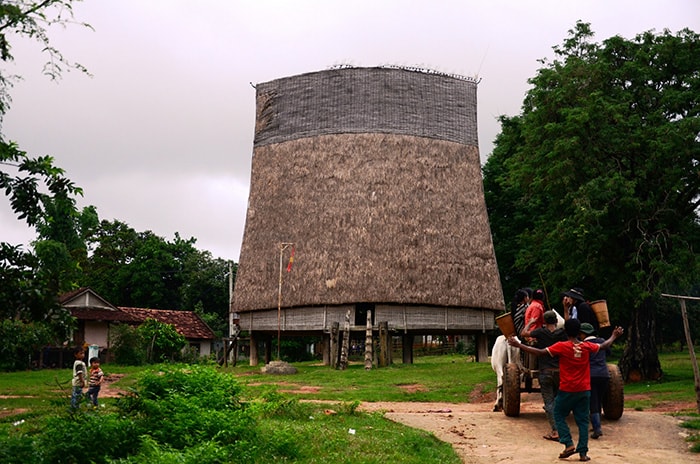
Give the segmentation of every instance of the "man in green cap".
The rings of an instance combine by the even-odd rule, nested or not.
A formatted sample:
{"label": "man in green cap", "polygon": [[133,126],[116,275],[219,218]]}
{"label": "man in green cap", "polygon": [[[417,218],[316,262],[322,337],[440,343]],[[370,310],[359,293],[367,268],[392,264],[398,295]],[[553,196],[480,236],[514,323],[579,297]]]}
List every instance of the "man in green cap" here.
{"label": "man in green cap", "polygon": [[[610,379],[610,374],[607,365],[606,356],[611,350],[600,350],[596,353],[590,355],[590,377],[591,385],[590,408],[590,418],[593,430],[590,438],[597,439],[603,435],[601,425],[601,416],[602,404],[607,393]],[[597,336],[595,329],[590,323],[581,323],[582,340],[600,344],[605,340]]]}

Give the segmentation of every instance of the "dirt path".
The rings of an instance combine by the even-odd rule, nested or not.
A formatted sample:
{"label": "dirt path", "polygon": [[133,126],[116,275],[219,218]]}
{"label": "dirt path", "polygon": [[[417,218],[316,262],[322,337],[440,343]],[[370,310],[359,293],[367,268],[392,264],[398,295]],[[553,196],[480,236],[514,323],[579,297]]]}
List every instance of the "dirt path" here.
{"label": "dirt path", "polygon": [[[558,460],[558,455],[563,449],[563,445],[541,438],[549,428],[542,407],[540,394],[522,394],[520,417],[508,417],[501,413],[492,412],[492,403],[447,404],[441,403],[363,403],[359,409],[366,411],[384,411],[387,418],[406,425],[432,432],[438,439],[452,444],[464,463],[471,464],[515,463],[528,464],[578,462],[577,454],[566,460]],[[658,411],[646,411],[642,412],[626,409],[621,419],[617,421],[603,421],[604,436],[597,440],[589,439],[589,454],[592,462],[604,462],[608,464],[627,464],[631,463],[652,464],[671,464],[700,463],[700,455],[688,452],[688,444],[684,441],[685,430],[678,426],[681,420]],[[572,433],[576,436],[577,429],[571,420]]]}

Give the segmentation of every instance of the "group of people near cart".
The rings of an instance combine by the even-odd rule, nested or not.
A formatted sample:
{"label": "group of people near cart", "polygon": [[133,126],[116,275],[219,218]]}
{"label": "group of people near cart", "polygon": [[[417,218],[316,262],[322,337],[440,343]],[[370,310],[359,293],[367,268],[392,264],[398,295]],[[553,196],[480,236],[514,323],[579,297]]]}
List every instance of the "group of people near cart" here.
{"label": "group of people near cart", "polygon": [[[538,379],[544,403],[544,408],[550,429],[544,438],[562,443],[566,448],[558,455],[561,460],[579,453],[579,461],[589,461],[588,450],[588,428],[592,426],[591,438],[597,439],[603,435],[601,423],[602,404],[608,388],[609,374],[606,359],[606,353],[616,338],[622,335],[623,329],[616,326],[608,339],[598,337],[599,325],[595,312],[585,300],[582,288],[573,288],[562,293],[564,327],[558,327],[559,318],[554,310],[545,310],[543,290],[524,288],[516,291],[512,316],[516,332],[521,337],[511,336],[506,339],[509,345],[537,356]],[[575,446],[566,418],[572,412],[578,428],[578,441]]]}

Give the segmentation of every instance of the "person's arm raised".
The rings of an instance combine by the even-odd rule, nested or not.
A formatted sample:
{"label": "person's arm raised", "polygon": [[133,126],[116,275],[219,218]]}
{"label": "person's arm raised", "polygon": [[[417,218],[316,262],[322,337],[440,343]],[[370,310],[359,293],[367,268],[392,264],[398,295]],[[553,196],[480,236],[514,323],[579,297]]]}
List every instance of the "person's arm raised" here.
{"label": "person's arm raised", "polygon": [[600,346],[599,350],[605,350],[609,348],[613,343],[616,339],[624,333],[624,329],[621,327],[617,326],[613,331],[610,337],[604,342],[600,344]]}

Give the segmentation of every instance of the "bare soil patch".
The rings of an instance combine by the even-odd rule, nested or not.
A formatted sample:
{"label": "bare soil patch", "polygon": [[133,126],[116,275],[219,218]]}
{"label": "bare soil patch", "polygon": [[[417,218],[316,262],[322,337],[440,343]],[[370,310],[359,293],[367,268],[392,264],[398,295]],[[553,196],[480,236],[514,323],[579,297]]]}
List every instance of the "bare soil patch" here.
{"label": "bare soil patch", "polygon": [[124,377],[124,374],[110,374],[105,376],[101,388],[100,387],[99,397],[108,398],[115,398],[127,392],[111,385],[119,380]]}
{"label": "bare soil patch", "polygon": [[309,394],[316,393],[320,391],[320,387],[310,386],[302,386],[301,387],[294,389],[288,390],[282,389],[277,391],[287,393],[304,394]]}
{"label": "bare soil patch", "polygon": [[405,384],[401,385],[398,385],[398,388],[408,393],[412,393],[425,392],[429,390],[425,387],[419,384]]}
{"label": "bare soil patch", "polygon": [[28,411],[28,409],[24,408],[17,408],[19,409],[0,410],[0,418],[2,418],[20,414],[24,413]]}

